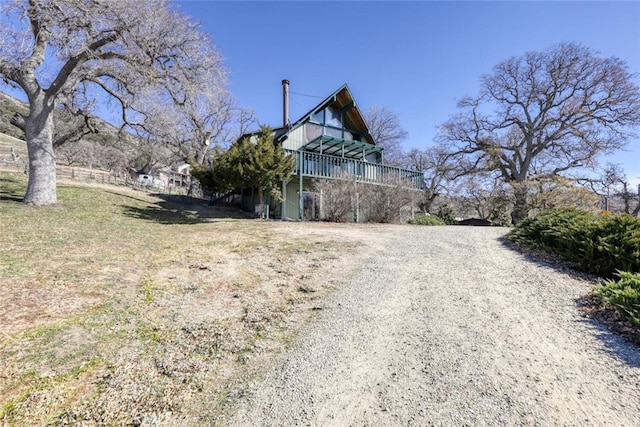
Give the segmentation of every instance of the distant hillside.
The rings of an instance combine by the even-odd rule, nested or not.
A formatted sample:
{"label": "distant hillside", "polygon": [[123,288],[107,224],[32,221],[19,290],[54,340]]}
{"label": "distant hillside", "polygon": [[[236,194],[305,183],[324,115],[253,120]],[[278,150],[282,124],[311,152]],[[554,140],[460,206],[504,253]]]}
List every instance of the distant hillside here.
{"label": "distant hillside", "polygon": [[[23,102],[4,93],[0,92],[0,133],[24,140],[25,138],[24,132],[11,124],[10,123],[11,118],[17,113],[27,116],[29,111],[27,103]],[[127,145],[135,143],[135,137],[129,133],[125,133],[124,138],[118,128],[96,117],[98,133],[87,135],[84,139],[108,145],[113,146],[125,139]],[[56,113],[57,118],[62,114]]]}
{"label": "distant hillside", "polygon": [[[56,149],[59,164],[90,167],[125,171],[136,165],[139,144],[137,138],[128,132],[120,132],[118,128],[96,117],[94,121],[94,125],[98,132],[85,135],[81,141],[70,142]],[[27,116],[29,111],[27,104],[0,91],[0,168],[14,170],[24,170],[28,158],[24,132],[10,123],[11,118],[17,113]],[[54,121],[57,125],[56,133],[63,135],[75,127],[72,123],[83,120],[73,116],[66,111],[58,109],[54,113]]]}
{"label": "distant hillside", "polygon": [[[84,135],[80,141],[72,140],[56,148],[57,164],[78,167],[101,168],[105,170],[127,172],[132,169],[153,172],[181,160],[183,156],[167,144],[151,142],[143,140],[126,131],[121,132],[118,128],[95,116],[92,123],[97,132]],[[0,92],[0,133],[24,141],[26,139],[23,131],[10,124],[11,118],[17,113],[28,116],[28,108],[27,104],[4,93]],[[0,144],[0,162],[15,168],[22,161],[26,161],[26,145],[12,140],[10,146],[8,142]],[[82,119],[71,114],[66,110],[56,108],[54,120],[56,126],[54,139],[62,135],[67,135],[71,130],[79,128],[74,123],[82,123]],[[16,155],[21,156],[18,162],[14,159]]]}
{"label": "distant hillside", "polygon": [[24,132],[10,124],[10,120],[17,112],[27,116],[29,110],[27,104],[4,93],[0,92],[0,133],[24,140]]}
{"label": "distant hillside", "polygon": [[0,133],[0,170],[15,171],[24,171],[28,157],[26,143],[25,141],[6,134]]}

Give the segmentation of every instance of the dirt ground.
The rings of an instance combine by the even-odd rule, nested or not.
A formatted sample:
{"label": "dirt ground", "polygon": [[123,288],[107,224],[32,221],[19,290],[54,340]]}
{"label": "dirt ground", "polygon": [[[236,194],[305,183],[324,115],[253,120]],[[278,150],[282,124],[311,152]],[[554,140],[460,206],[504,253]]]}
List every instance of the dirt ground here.
{"label": "dirt ground", "polygon": [[137,191],[92,185],[85,188],[74,182],[69,188],[61,187],[61,204],[52,208],[34,209],[10,198],[0,204],[0,232],[3,237],[0,268],[0,425],[219,425],[233,408],[231,404],[258,367],[293,343],[297,330],[317,311],[319,302],[357,272],[368,257],[384,247],[395,231],[395,226],[349,225],[264,221],[234,217],[227,212],[198,205],[187,206]]}
{"label": "dirt ground", "polygon": [[[256,425],[385,425],[640,425],[640,351],[596,322],[581,316],[576,300],[588,293],[594,284],[553,263],[525,256],[502,243],[506,229],[276,222],[225,218],[225,213],[206,208],[178,209],[167,201],[136,192],[113,194],[103,189],[88,198],[73,187],[55,212],[32,210],[17,203],[5,202],[1,224],[5,241],[0,282],[0,425],[142,425],[149,426]],[[24,257],[34,257],[44,262],[24,263]],[[55,215],[55,227],[45,227]]]}
{"label": "dirt ground", "polygon": [[601,426],[640,426],[640,350],[594,321],[580,316],[576,301],[594,285],[566,268],[523,256],[501,242],[506,231],[494,228],[432,227],[400,230],[392,242],[366,262],[366,267],[324,302],[320,314],[301,331],[299,341],[268,368],[252,386],[229,425],[398,426],[524,425]]}

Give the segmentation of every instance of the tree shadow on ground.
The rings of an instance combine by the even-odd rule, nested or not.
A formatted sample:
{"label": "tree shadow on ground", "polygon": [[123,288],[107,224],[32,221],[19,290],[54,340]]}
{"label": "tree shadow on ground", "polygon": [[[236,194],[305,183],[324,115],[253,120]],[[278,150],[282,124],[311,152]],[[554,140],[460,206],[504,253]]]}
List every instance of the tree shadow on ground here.
{"label": "tree shadow on ground", "polygon": [[581,271],[577,268],[577,264],[564,260],[558,256],[545,252],[527,247],[522,246],[512,241],[506,235],[498,238],[502,246],[512,251],[517,252],[524,257],[527,261],[543,267],[551,268],[557,272],[568,276],[592,282],[595,285],[603,280],[595,275]]}
{"label": "tree shadow on ground", "polygon": [[640,369],[640,328],[634,325],[629,320],[625,319],[615,310],[602,303],[599,298],[589,295],[577,299],[576,303],[580,312],[583,317],[583,321],[591,326],[597,331],[596,336],[605,344],[607,351],[615,357],[621,359],[629,365]]}
{"label": "tree shadow on ground", "polygon": [[236,208],[220,207],[209,206],[204,200],[182,195],[152,194],[162,200],[150,206],[142,208],[130,206],[123,206],[125,215],[164,224],[195,224],[211,222],[215,220],[244,219],[254,218],[253,216]]}
{"label": "tree shadow on ground", "polygon": [[[640,328],[620,316],[615,309],[603,305],[597,298],[587,294],[574,301],[576,309],[582,317],[582,322],[586,322],[595,329],[594,336],[603,343],[606,351],[614,357],[633,367],[640,367]],[[509,240],[506,235],[498,239],[503,246],[510,250],[520,253],[527,261],[556,271],[567,276],[587,281],[596,286],[604,280],[599,277],[576,269],[576,264],[568,262],[556,256],[537,250],[521,246]]]}
{"label": "tree shadow on ground", "polygon": [[0,201],[5,201],[24,202],[24,189],[18,188],[18,181],[14,179],[10,178],[2,177],[0,180]]}
{"label": "tree shadow on ground", "polygon": [[11,195],[3,192],[0,192],[0,201],[9,201],[21,203],[24,202],[24,197],[20,197]]}

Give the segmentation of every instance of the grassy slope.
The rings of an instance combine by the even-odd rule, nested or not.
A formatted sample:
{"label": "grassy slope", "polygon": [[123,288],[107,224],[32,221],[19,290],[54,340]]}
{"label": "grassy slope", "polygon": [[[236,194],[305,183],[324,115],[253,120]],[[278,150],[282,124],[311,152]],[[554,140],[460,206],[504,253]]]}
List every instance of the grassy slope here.
{"label": "grassy slope", "polygon": [[12,97],[0,92],[0,133],[4,133],[16,138],[24,138],[24,134],[21,130],[10,124],[10,120],[16,112],[26,116],[29,110],[26,104]]}
{"label": "grassy slope", "polygon": [[[288,342],[293,320],[308,314],[315,298],[329,290],[358,264],[362,242],[325,232],[324,225],[273,223],[229,217],[229,213],[194,205],[184,207],[141,192],[115,187],[98,188],[76,183],[59,185],[59,205],[39,209],[19,202],[26,183],[23,175],[0,174],[0,335],[0,425],[38,425],[85,421],[90,423],[119,425],[157,419],[188,426],[223,421],[231,388],[236,391],[261,359]],[[345,257],[335,256],[338,249]]]}
{"label": "grassy slope", "polygon": [[6,134],[0,133],[0,166],[4,163],[8,163],[12,162],[11,149],[13,148],[15,154],[20,156],[21,160],[25,161],[28,159],[26,143],[25,141]]}

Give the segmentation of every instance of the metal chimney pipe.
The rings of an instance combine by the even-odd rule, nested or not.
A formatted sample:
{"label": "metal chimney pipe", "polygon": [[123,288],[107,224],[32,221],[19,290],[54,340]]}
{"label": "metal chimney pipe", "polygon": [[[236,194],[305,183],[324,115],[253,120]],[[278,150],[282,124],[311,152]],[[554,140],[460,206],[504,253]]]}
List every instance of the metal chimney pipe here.
{"label": "metal chimney pipe", "polygon": [[282,80],[283,92],[283,127],[286,128],[289,126],[289,81],[285,79]]}

